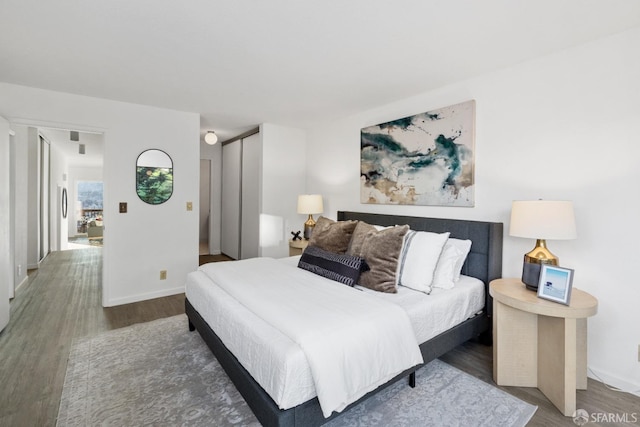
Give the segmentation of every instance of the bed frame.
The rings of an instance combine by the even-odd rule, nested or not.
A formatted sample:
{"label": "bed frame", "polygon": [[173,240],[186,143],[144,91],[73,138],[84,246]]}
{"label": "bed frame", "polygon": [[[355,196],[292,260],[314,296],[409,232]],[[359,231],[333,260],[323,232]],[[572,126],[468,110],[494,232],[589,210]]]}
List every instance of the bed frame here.
{"label": "bed frame", "polygon": [[[502,276],[502,264],[503,223],[390,215],[339,211],[337,220],[360,220],[372,224],[387,226],[409,224],[412,230],[439,232],[450,232],[450,237],[455,238],[472,240],[472,247],[463,268],[462,273],[482,280],[485,285],[485,307],[482,313],[448,330],[420,345],[425,364],[437,358],[470,339],[480,338],[487,344],[491,344],[491,322],[492,300],[489,294],[489,282]],[[339,414],[335,413],[329,418],[324,418],[317,397],[287,410],[280,410],[277,405],[236,359],[186,298],[185,308],[189,321],[189,331],[198,331],[262,425],[269,427],[310,426],[319,426],[340,415],[367,398],[403,378],[408,376],[410,384],[415,381],[415,373],[422,365],[407,370],[350,405]]]}

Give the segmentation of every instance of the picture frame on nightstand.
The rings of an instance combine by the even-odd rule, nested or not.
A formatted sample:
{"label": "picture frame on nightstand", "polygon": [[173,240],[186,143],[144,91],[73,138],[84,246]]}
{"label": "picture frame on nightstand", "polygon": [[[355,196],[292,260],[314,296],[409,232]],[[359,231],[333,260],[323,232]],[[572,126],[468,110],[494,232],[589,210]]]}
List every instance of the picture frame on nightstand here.
{"label": "picture frame on nightstand", "polygon": [[550,265],[543,264],[541,269],[538,287],[538,297],[566,305],[570,305],[570,300],[574,273],[573,269],[566,268]]}

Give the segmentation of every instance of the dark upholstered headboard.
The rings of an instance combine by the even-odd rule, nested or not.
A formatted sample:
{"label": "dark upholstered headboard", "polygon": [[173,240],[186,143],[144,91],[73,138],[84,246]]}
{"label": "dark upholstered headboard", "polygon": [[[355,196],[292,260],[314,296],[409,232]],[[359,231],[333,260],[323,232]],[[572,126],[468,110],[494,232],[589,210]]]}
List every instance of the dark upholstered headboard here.
{"label": "dark upholstered headboard", "polygon": [[[470,252],[461,272],[465,275],[475,277],[483,281],[486,289],[486,302],[490,301],[488,290],[489,282],[502,276],[503,223],[464,220],[418,217],[352,212],[345,211],[338,211],[337,220],[360,220],[373,225],[391,226],[408,224],[413,231],[450,232],[450,237],[460,239],[468,239],[472,241]],[[487,304],[487,311],[491,313],[491,304]]]}

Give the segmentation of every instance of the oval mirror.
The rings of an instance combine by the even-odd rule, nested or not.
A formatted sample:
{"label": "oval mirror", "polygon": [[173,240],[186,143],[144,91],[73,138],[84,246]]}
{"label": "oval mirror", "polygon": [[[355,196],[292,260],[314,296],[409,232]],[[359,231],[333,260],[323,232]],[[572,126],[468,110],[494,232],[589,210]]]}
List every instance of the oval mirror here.
{"label": "oval mirror", "polygon": [[173,190],[173,165],[172,160],[166,152],[156,149],[151,149],[143,152],[138,156],[136,163],[136,191],[139,198],[143,201],[149,204],[155,205],[164,203],[171,197]]}
{"label": "oval mirror", "polygon": [[67,219],[68,207],[68,199],[67,190],[65,186],[62,191],[62,201],[61,199],[62,214],[63,218]]}

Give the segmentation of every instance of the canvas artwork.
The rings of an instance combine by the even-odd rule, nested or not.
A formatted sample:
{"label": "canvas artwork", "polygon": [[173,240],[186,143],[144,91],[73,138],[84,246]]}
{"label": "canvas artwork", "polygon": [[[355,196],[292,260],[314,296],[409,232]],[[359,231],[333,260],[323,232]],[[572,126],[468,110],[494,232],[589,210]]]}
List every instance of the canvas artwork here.
{"label": "canvas artwork", "polygon": [[471,100],[466,102],[361,129],[361,202],[371,204],[390,204],[474,207],[474,177],[475,101]]}

